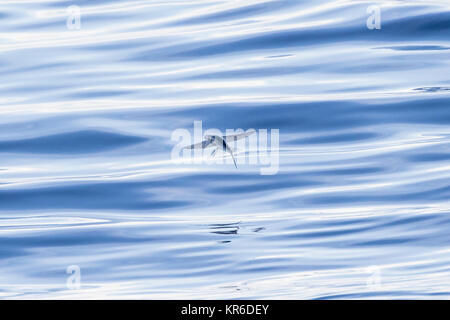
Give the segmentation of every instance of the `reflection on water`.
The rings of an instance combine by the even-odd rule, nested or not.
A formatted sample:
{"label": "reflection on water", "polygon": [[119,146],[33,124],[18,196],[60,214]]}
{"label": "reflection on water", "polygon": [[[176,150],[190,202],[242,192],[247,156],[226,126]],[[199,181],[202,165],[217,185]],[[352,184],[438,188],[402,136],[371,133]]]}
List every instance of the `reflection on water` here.
{"label": "reflection on water", "polygon": [[[0,12],[0,115],[0,298],[292,298],[448,298],[450,294],[450,184],[450,66],[450,7],[448,1],[204,1],[47,1],[33,2],[2,1]],[[275,176],[260,175],[258,165],[192,165],[171,163],[172,133],[176,128],[192,129],[194,121],[201,120],[204,128],[280,129],[280,170]],[[368,5],[381,5],[381,30],[366,28]],[[81,290],[71,290],[66,286],[68,265],[81,267]],[[67,27],[69,5],[80,7],[80,29]],[[370,286],[376,269],[380,284]]]}

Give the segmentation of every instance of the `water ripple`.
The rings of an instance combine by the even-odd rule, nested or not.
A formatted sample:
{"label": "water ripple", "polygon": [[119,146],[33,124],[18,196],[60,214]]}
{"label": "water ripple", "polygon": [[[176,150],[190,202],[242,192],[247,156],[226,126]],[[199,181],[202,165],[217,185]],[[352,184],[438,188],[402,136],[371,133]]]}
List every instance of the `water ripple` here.
{"label": "water ripple", "polygon": [[[0,90],[0,298],[187,298],[389,299],[414,298],[436,299],[449,298],[450,245],[449,228],[450,129],[449,62],[450,9],[448,1],[381,1],[381,29],[367,29],[367,6],[378,4],[361,1],[203,1],[87,1],[0,1],[0,71],[3,75]],[[201,165],[173,163],[170,158],[172,130],[182,128],[192,131],[194,120],[203,120],[203,128],[280,129],[280,169],[277,175],[261,176],[257,165]],[[81,290],[67,289],[67,266],[78,265],[82,271]],[[68,7],[73,4],[81,8],[80,30],[67,29]],[[236,150],[237,159],[258,154]],[[370,282],[376,274],[380,283]]]}

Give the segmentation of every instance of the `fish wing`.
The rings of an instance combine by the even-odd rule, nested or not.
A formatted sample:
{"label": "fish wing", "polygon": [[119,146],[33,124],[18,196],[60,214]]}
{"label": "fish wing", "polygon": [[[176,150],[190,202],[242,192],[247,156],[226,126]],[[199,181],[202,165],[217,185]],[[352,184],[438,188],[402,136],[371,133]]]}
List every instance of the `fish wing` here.
{"label": "fish wing", "polygon": [[229,142],[234,141],[236,141],[251,135],[255,133],[256,131],[253,130],[253,131],[237,134],[227,135],[228,136],[223,136],[223,139]]}
{"label": "fish wing", "polygon": [[193,144],[189,146],[184,147],[183,149],[204,149],[210,146],[212,142],[205,140],[199,143]]}

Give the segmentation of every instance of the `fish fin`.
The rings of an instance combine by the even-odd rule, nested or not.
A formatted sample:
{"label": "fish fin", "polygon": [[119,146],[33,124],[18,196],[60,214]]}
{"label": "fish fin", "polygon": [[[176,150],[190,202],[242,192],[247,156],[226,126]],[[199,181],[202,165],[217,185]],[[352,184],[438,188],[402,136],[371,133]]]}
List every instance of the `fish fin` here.
{"label": "fish fin", "polygon": [[234,164],[237,170],[237,166],[236,161],[234,157],[233,152],[230,152],[231,155],[234,162]]}

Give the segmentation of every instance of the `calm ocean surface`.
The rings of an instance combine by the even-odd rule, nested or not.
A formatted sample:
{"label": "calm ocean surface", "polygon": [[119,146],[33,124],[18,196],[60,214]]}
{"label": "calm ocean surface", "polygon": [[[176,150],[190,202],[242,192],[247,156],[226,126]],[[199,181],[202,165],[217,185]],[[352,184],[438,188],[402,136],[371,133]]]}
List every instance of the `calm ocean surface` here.
{"label": "calm ocean surface", "polygon": [[[300,1],[108,1],[104,0],[40,1],[4,1],[0,7],[0,298],[106,298],[293,299],[380,298],[397,299],[450,298],[450,0],[437,1]],[[192,131],[195,120],[203,120],[203,128],[280,129],[279,172],[274,175],[259,175],[259,165],[224,165],[178,164],[171,162],[172,132],[179,127]],[[371,5],[381,6],[381,30],[367,28]],[[71,287],[72,280],[80,280],[80,289]],[[68,275],[68,267],[81,270]]]}

